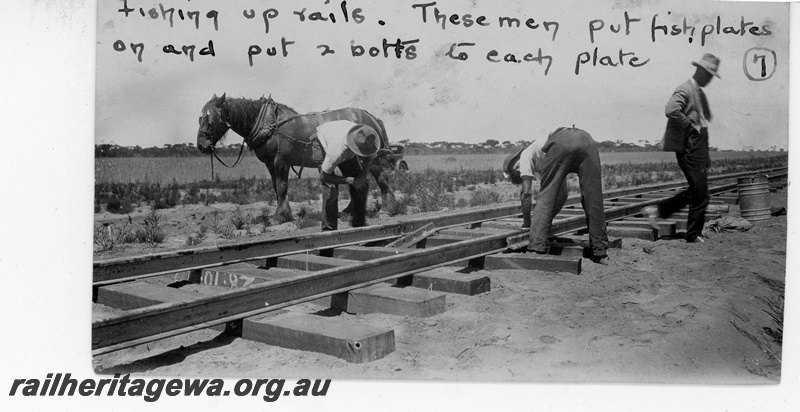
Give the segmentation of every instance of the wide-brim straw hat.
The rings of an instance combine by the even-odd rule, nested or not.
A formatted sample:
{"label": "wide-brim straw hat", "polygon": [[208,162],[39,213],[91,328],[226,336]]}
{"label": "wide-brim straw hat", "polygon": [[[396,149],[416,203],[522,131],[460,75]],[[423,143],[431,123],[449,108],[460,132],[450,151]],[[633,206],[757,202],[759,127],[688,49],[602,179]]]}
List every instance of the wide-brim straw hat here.
{"label": "wide-brim straw hat", "polygon": [[513,184],[522,184],[522,179],[519,170],[515,168],[518,162],[522,152],[525,148],[523,145],[519,150],[512,154],[507,157],[504,161],[503,165],[503,169],[504,174],[508,177]]}
{"label": "wide-brim straw hat", "polygon": [[381,142],[376,132],[372,127],[365,125],[355,125],[348,133],[346,140],[346,146],[356,154],[363,157],[372,156],[381,148]]}
{"label": "wide-brim straw hat", "polygon": [[710,53],[706,53],[699,62],[692,62],[692,65],[699,67],[707,71],[714,76],[718,78],[722,77],[717,73],[720,63],[720,59]]}

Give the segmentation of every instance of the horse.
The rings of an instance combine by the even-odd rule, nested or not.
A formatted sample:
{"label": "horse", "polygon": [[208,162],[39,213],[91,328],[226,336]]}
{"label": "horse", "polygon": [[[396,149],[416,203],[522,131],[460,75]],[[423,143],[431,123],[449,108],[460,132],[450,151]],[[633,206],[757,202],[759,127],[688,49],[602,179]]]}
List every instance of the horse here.
{"label": "horse", "polygon": [[[304,167],[317,168],[317,164],[312,159],[311,144],[316,136],[316,127],[324,123],[336,120],[346,120],[370,126],[379,134],[382,148],[378,155],[366,166],[376,181],[381,191],[382,208],[387,209],[394,198],[387,175],[381,165],[382,156],[389,147],[389,142],[383,122],[365,110],[354,108],[346,108],[302,114],[283,104],[275,102],[271,96],[255,100],[243,98],[227,98],[225,93],[220,98],[215,95],[204,105],[201,113],[197,138],[197,147],[204,155],[213,153],[214,147],[228,131],[232,130],[244,138],[244,142],[266,166],[269,172],[277,199],[277,208],[271,219],[278,224],[293,220],[288,198],[288,181],[290,168],[300,167],[299,176]],[[352,203],[342,212],[349,212],[353,207]]]}

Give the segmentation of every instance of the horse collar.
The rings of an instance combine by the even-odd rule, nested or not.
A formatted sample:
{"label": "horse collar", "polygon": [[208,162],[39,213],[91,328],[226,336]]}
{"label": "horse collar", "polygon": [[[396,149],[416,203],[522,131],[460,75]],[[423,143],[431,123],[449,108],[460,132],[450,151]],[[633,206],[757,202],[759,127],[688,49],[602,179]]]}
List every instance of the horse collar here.
{"label": "horse collar", "polygon": [[257,118],[246,140],[246,141],[252,150],[264,144],[274,134],[277,129],[274,123],[269,123],[267,116],[268,102],[265,102],[261,107]]}

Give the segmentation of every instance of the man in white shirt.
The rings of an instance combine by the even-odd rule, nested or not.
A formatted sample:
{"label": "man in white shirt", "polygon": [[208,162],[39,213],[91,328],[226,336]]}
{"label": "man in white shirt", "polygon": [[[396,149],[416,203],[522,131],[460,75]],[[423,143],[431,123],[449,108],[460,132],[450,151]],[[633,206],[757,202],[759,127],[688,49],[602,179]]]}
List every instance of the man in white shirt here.
{"label": "man in white shirt", "polygon": [[[530,228],[531,224],[531,217],[533,190],[532,189],[534,179],[541,176],[542,168],[544,164],[543,160],[545,155],[541,150],[542,144],[540,140],[535,140],[528,146],[521,149],[516,153],[509,156],[504,163],[503,170],[512,183],[517,184],[521,184],[520,196],[523,219],[522,228]],[[558,211],[562,208],[565,203],[568,196],[568,192],[566,184],[566,180],[564,180],[559,191],[557,202]]]}
{"label": "man in white shirt", "polygon": [[[548,251],[548,240],[551,236],[552,222],[555,216],[563,207],[567,198],[566,176],[570,173],[577,173],[581,190],[581,202],[586,215],[591,255],[589,259],[596,263],[608,264],[608,257],[606,251],[608,244],[604,211],[600,160],[596,144],[589,134],[580,129],[562,127],[550,134],[546,142],[540,146],[535,142],[519,154],[518,167],[513,166],[513,157],[508,158],[504,167],[505,172],[515,181],[524,184],[521,193],[524,223],[530,224],[530,233],[528,251],[545,255]],[[526,192],[530,192],[530,187],[535,176],[540,178],[540,188],[536,206],[530,215],[529,221],[525,221]],[[526,203],[530,204],[530,194]]]}
{"label": "man in white shirt", "polygon": [[[345,120],[337,120],[322,124],[317,127],[317,134],[312,144],[312,157],[320,171],[320,176],[323,187],[323,209],[322,230],[336,230],[338,226],[338,185],[345,184],[349,186],[353,209],[351,216],[351,227],[357,227],[366,226],[366,206],[369,187],[366,178],[368,171],[368,165],[376,155],[382,142],[373,128]],[[337,167],[342,174],[336,174]]]}

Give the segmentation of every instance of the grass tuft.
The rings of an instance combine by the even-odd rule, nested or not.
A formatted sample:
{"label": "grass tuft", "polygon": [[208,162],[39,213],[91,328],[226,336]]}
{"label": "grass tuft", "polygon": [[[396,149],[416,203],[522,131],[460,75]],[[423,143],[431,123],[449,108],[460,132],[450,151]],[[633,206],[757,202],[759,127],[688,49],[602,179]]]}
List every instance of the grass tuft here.
{"label": "grass tuft", "polygon": [[153,247],[164,242],[166,238],[166,233],[164,229],[161,225],[161,216],[158,214],[156,209],[151,209],[143,221],[144,227],[136,230],[136,237],[139,243],[144,243],[151,247]]}
{"label": "grass tuft", "polygon": [[322,212],[318,210],[313,210],[304,205],[303,205],[297,213],[297,217],[294,221],[297,228],[300,229],[316,226],[320,226],[322,219]]}

